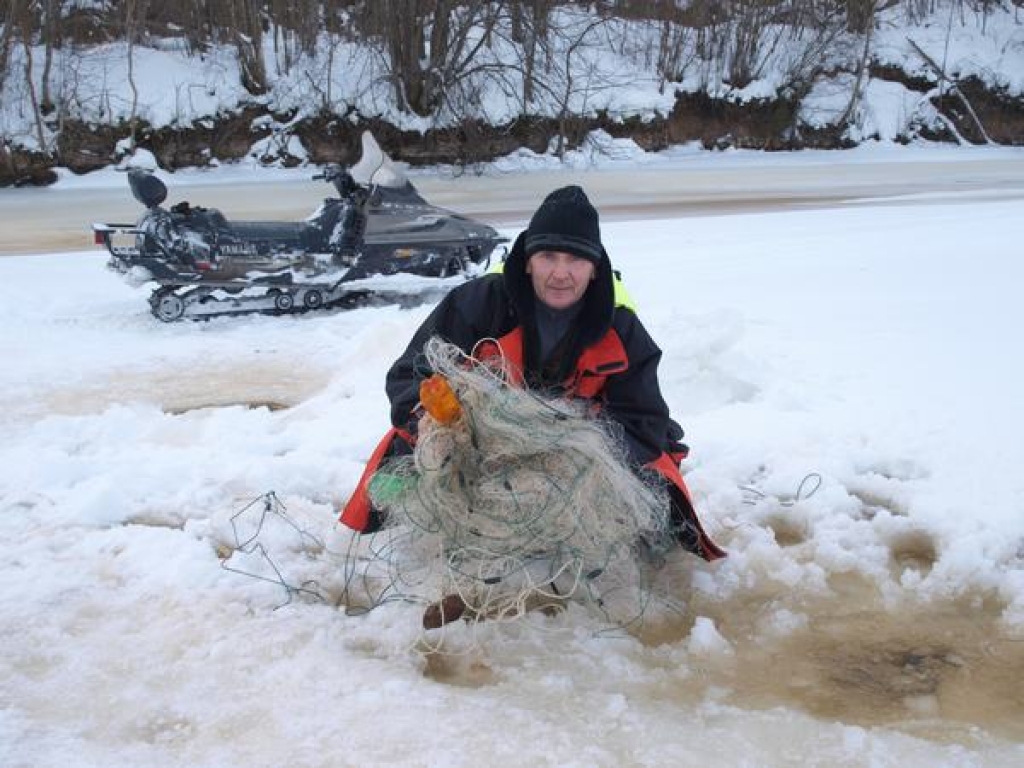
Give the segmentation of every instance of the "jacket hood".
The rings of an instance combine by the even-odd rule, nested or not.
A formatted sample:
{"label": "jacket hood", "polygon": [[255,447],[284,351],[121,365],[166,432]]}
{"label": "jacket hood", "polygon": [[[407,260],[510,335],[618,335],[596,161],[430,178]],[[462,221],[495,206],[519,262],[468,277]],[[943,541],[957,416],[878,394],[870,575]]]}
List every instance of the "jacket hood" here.
{"label": "jacket hood", "polygon": [[[583,307],[576,322],[582,349],[601,340],[612,326],[615,305],[613,275],[609,257],[601,246],[601,259],[595,264],[595,278],[582,297]],[[526,272],[525,238],[527,233],[523,232],[517,237],[506,259],[503,274],[505,286],[522,323],[532,331],[535,327],[535,305],[537,300],[530,277]]]}

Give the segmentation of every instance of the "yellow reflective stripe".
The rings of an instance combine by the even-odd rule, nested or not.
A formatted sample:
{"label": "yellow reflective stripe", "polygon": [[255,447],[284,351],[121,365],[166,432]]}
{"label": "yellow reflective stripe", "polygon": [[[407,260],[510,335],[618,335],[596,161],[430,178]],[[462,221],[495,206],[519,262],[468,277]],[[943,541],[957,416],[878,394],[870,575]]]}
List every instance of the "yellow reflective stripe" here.
{"label": "yellow reflective stripe", "polygon": [[631,296],[628,292],[623,282],[618,276],[613,273],[614,298],[616,306],[620,306],[628,309],[636,313],[636,306]]}

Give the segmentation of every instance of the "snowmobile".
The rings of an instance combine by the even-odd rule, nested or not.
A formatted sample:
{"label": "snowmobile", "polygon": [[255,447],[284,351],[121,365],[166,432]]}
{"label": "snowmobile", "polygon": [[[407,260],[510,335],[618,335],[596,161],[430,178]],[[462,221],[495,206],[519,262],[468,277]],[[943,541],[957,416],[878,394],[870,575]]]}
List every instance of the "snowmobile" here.
{"label": "snowmobile", "polygon": [[508,240],[487,225],[425,202],[402,171],[382,151],[368,131],[362,136],[362,158],[349,169],[331,164],[312,177],[333,184],[338,196],[327,198],[309,218],[302,222],[229,220],[217,209],[192,206],[186,200],[164,209],[168,187],[148,170],[128,170],[130,192],[147,209],[135,225],[93,223],[95,242],[110,251],[108,266],[134,285],[157,283],[150,298],[151,313],[164,322],[255,312],[280,314],[354,303],[369,296],[400,300],[412,294],[451,287],[485,268],[496,247]]}

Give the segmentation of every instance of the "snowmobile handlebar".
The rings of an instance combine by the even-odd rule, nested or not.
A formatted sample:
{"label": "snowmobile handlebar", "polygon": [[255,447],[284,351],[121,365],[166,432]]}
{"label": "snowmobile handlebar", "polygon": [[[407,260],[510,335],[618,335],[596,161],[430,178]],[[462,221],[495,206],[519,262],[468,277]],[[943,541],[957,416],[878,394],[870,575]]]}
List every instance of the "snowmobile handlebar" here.
{"label": "snowmobile handlebar", "polygon": [[322,171],[317,173],[312,176],[313,180],[323,180],[334,185],[339,194],[344,197],[350,194],[361,186],[359,183],[354,180],[349,172],[344,166],[337,164],[328,164]]}
{"label": "snowmobile handlebar", "polygon": [[345,167],[339,164],[332,163],[325,166],[320,172],[316,173],[311,177],[315,180],[321,180],[332,181],[348,173]]}
{"label": "snowmobile handlebar", "polygon": [[336,174],[331,172],[329,169],[325,169],[325,170],[315,173],[311,176],[312,180],[323,180],[330,181],[334,178]]}

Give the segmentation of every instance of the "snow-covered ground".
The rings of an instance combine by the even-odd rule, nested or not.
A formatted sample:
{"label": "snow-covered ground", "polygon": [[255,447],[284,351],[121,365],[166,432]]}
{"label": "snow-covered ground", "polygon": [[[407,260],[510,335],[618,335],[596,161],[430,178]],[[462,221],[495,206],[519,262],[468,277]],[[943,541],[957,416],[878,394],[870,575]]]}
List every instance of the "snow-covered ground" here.
{"label": "snow-covered ground", "polygon": [[[422,635],[419,605],[392,601],[362,616],[338,607],[350,535],[335,525],[335,506],[349,494],[388,417],[382,376],[431,307],[376,307],[291,318],[250,318],[165,326],[150,317],[144,295],[105,271],[98,251],[0,258],[0,653],[0,762],[4,765],[581,765],[1020,765],[1024,759],[1024,519],[1022,364],[1024,202],[1012,184],[980,182],[961,195],[939,184],[940,194],[793,209],[678,218],[608,216],[604,239],[663,355],[662,388],[692,447],[687,476],[709,530],[731,555],[713,566],[678,554],[660,575],[642,629],[615,632],[584,606],[506,624],[455,625],[436,638]],[[249,501],[273,489],[296,522],[324,546],[277,531],[267,543],[289,578],[312,578],[327,601],[287,597],[281,587],[222,569],[221,558],[234,543],[232,519]],[[807,160],[768,159],[784,177]],[[38,191],[4,192],[8,212]],[[622,188],[643,189],[643,174],[620,172]],[[914,173],[902,154],[888,177]],[[823,188],[837,166],[825,163],[816,177]],[[590,177],[552,174],[551,184]]]}

